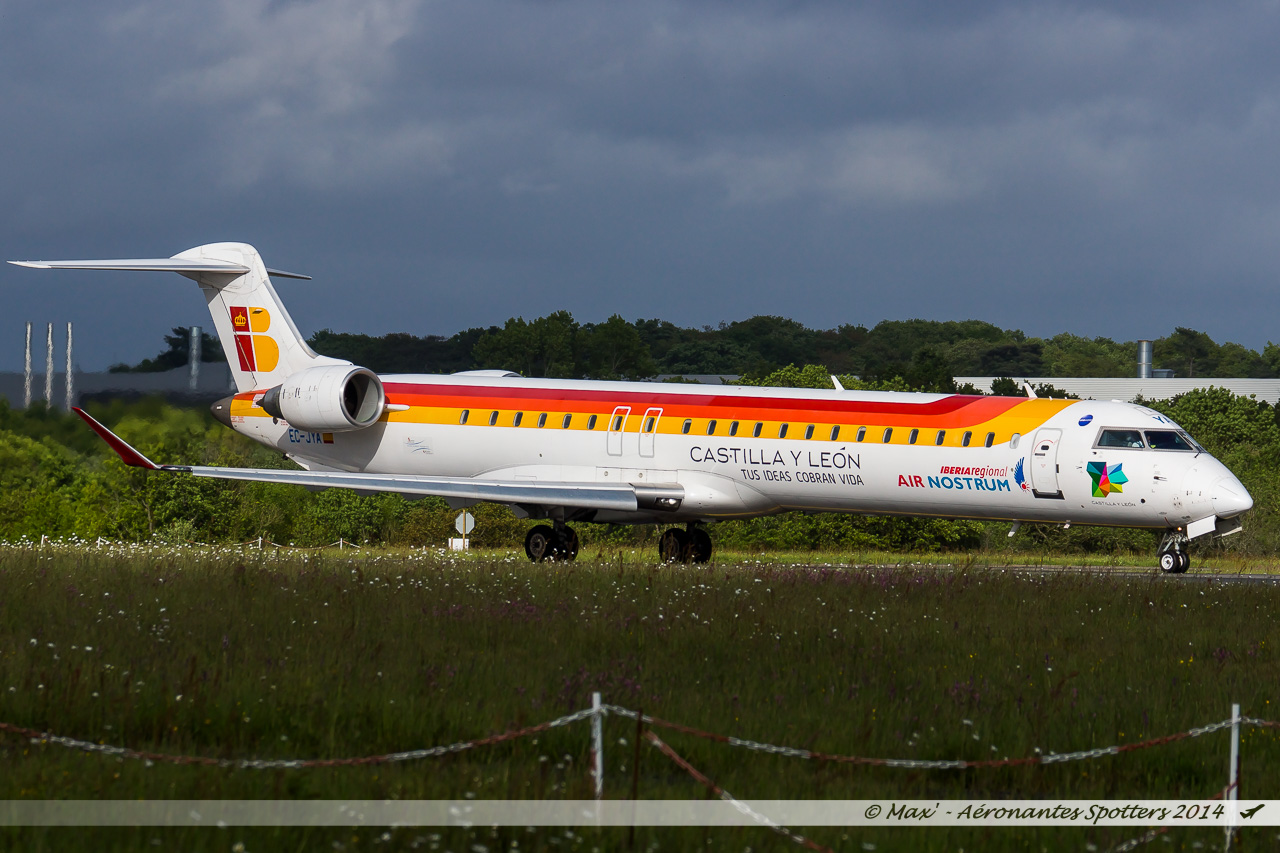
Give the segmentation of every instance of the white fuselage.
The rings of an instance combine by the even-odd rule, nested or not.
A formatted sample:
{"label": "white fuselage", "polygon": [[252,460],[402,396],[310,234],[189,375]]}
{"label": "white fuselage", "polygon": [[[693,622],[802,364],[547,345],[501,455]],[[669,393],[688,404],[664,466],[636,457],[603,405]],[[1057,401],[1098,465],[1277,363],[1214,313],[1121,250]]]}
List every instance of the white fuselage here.
{"label": "white fuselage", "polygon": [[792,510],[1094,524],[1149,528],[1179,528],[1202,519],[1234,517],[1252,506],[1247,491],[1221,463],[1187,441],[1188,450],[1099,445],[1105,435],[1152,431],[1152,442],[1180,428],[1152,410],[1128,403],[971,397],[948,395],[523,379],[463,375],[381,376],[392,409],[370,428],[327,434],[296,429],[253,406],[254,393],[237,395],[231,417],[235,429],[285,453],[308,469],[558,482],[678,485],[686,495],[677,512],[597,512],[589,520],[616,522],[711,520]]}

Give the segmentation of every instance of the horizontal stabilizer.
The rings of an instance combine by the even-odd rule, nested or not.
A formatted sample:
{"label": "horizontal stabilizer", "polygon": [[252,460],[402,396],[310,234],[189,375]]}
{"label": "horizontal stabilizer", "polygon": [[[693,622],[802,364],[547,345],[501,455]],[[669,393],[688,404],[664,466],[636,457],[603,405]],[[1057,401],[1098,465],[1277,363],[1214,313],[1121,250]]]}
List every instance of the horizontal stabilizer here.
{"label": "horizontal stabilizer", "polygon": [[78,260],[54,261],[9,261],[18,266],[40,269],[123,270],[121,271],[165,271],[183,273],[223,273],[239,275],[249,272],[250,268],[242,264],[217,261],[194,260],[168,258],[164,259]]}
{"label": "horizontal stabilizer", "polygon": [[269,276],[303,280],[312,280],[312,276],[268,268],[265,270]]}
{"label": "horizontal stabilizer", "polygon": [[[250,271],[249,266],[228,262],[173,258],[159,259],[79,260],[51,261],[9,261],[9,263],[27,268],[46,269],[111,270],[122,271],[160,271],[182,273],[220,273],[241,275]],[[269,276],[303,280],[311,280],[311,276],[274,269],[266,269]]]}

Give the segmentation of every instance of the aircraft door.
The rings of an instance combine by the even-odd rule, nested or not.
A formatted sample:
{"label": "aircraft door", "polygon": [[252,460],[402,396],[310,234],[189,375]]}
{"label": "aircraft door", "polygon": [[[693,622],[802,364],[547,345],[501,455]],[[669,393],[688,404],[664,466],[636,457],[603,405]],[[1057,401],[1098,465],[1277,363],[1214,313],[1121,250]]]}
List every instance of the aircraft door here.
{"label": "aircraft door", "polygon": [[653,457],[655,452],[654,448],[657,425],[662,413],[662,408],[649,408],[645,413],[640,425],[639,448],[641,457]]}
{"label": "aircraft door", "polygon": [[610,456],[622,456],[623,435],[627,419],[631,409],[625,406],[619,406],[613,411],[608,425],[607,440],[607,451]]}
{"label": "aircraft door", "polygon": [[1041,429],[1036,432],[1032,451],[1031,482],[1033,493],[1037,498],[1063,499],[1058,480],[1058,450],[1062,433],[1061,429]]}

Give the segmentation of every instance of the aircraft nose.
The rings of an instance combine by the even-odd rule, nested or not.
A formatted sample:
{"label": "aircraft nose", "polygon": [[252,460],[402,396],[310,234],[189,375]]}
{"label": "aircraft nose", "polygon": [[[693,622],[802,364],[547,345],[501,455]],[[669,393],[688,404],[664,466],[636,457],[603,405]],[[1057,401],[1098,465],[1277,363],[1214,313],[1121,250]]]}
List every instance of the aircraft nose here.
{"label": "aircraft nose", "polygon": [[1221,518],[1230,518],[1241,514],[1252,508],[1253,500],[1245,488],[1235,476],[1227,476],[1219,479],[1213,484],[1210,493],[1215,515]]}

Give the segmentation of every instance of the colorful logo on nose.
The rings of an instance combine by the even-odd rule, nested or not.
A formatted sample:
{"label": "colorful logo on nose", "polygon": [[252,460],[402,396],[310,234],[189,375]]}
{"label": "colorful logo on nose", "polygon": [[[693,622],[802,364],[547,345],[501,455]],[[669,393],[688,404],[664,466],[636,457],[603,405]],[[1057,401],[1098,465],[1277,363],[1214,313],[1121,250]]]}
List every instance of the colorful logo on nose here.
{"label": "colorful logo on nose", "polygon": [[1112,493],[1122,493],[1123,485],[1128,482],[1128,477],[1122,472],[1122,463],[1110,467],[1104,462],[1088,462],[1087,470],[1092,479],[1092,493],[1094,497],[1104,498]]}
{"label": "colorful logo on nose", "polygon": [[270,324],[270,314],[263,308],[238,306],[229,308],[236,350],[241,370],[250,372],[257,371],[268,372],[274,370],[279,360],[279,349],[273,338],[263,333],[268,331]]}

